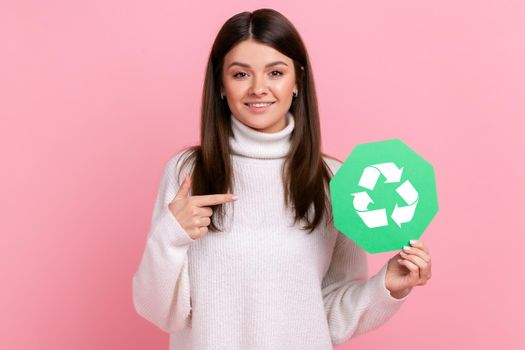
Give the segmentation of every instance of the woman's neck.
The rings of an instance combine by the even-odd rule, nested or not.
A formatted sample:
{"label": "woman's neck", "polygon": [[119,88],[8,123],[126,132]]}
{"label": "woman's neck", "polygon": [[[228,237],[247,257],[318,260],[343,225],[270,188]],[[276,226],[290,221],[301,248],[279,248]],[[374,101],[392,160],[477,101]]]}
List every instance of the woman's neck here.
{"label": "woman's neck", "polygon": [[231,123],[233,135],[230,139],[230,146],[232,154],[240,155],[246,157],[252,158],[267,159],[283,158],[287,155],[291,144],[291,135],[295,126],[294,116],[291,112],[287,112],[286,116],[286,126],[280,131],[272,133],[261,132],[249,127],[244,124],[231,113]]}

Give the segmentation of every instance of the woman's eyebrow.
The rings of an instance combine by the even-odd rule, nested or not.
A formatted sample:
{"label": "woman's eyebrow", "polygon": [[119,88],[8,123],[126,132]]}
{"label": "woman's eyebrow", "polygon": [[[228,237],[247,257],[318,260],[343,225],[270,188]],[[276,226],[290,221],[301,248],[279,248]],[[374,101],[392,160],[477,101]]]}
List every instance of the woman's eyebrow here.
{"label": "woman's eyebrow", "polygon": [[[229,68],[236,65],[247,68],[252,68],[248,64],[235,61],[231,63],[227,68]],[[287,66],[288,66],[285,62],[281,61],[276,61],[266,65],[265,68],[270,67],[276,65],[283,64]]]}

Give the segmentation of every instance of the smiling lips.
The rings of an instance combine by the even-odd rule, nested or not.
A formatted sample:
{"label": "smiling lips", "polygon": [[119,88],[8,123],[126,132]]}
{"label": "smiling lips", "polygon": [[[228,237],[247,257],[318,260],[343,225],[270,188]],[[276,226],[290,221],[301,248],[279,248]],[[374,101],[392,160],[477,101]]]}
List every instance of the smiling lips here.
{"label": "smiling lips", "polygon": [[245,104],[252,113],[264,113],[274,102],[258,102],[254,103],[245,103]]}
{"label": "smiling lips", "polygon": [[250,102],[244,103],[247,105],[254,105],[271,104],[275,102],[276,101],[260,101],[256,102]]}

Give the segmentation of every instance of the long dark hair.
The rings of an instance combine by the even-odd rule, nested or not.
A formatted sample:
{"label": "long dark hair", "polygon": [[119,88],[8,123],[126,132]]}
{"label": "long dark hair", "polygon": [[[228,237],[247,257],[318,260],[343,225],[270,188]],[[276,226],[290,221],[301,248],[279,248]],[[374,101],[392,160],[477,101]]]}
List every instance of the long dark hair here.
{"label": "long dark hair", "polygon": [[[225,100],[221,99],[220,94],[222,83],[222,70],[225,55],[237,44],[245,40],[251,39],[271,47],[292,59],[294,64],[298,94],[293,100],[290,111],[295,117],[295,127],[292,133],[290,150],[283,164],[282,173],[286,207],[292,203],[295,213],[295,221],[304,220],[307,224],[301,228],[312,232],[320,223],[323,217],[330,209],[327,190],[330,178],[333,174],[323,158],[325,154],[321,152],[321,139],[318,107],[313,76],[306,48],[299,34],[291,22],[276,10],[264,8],[249,12],[242,12],[228,19],[219,31],[213,44],[207,64],[202,99],[201,114],[200,145],[192,146],[186,149],[188,156],[183,158],[182,170],[189,161],[192,165],[192,195],[200,195],[226,193],[232,188],[233,173],[230,158],[231,112]],[[224,209],[221,205],[211,206],[214,211],[209,228],[209,232],[218,231],[217,218],[222,224],[224,217]],[[314,213],[310,213],[313,203]],[[329,219],[333,220],[330,210]]]}

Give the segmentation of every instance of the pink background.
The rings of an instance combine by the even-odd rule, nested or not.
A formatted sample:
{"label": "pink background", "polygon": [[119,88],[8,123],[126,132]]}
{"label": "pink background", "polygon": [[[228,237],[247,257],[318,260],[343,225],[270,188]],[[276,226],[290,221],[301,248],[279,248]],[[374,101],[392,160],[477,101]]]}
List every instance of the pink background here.
{"label": "pink background", "polygon": [[[35,1],[2,1],[0,5],[0,79],[1,231],[0,349],[168,349],[168,335],[135,314],[131,298],[131,279],[143,251],[153,203],[165,162],[180,148],[198,141],[200,97],[206,60],[215,34],[226,19],[239,12],[269,6],[282,12],[297,26],[308,48],[318,89],[324,151],[344,160],[356,144],[399,137],[433,164],[436,172],[440,210],[422,239],[429,246],[433,259],[433,277],[426,286],[416,288],[401,310],[385,326],[350,341],[338,349],[523,349],[525,275],[520,254],[525,240],[524,210],[525,62],[525,3],[519,0],[465,1],[324,1],[322,8],[313,3],[273,1],[191,2],[191,6],[178,1]],[[394,252],[369,256],[372,275]]]}

